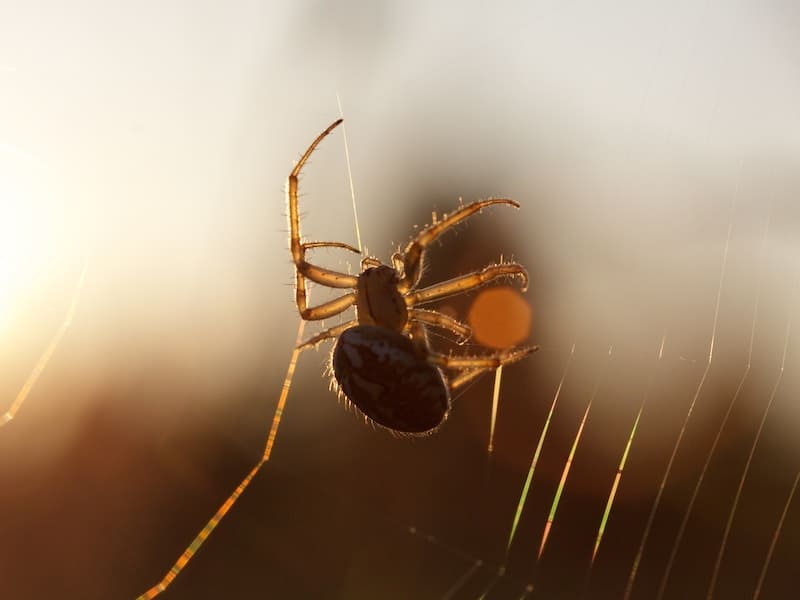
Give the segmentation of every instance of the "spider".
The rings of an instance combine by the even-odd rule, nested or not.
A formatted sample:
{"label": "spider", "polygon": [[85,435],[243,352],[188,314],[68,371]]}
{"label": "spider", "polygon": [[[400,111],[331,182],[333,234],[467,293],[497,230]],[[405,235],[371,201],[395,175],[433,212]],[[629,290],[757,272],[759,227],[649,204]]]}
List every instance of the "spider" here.
{"label": "spider", "polygon": [[[323,247],[341,248],[360,254],[360,250],[342,242],[301,242],[298,207],[298,180],[301,170],[317,147],[343,120],[339,119],[322,132],[306,150],[288,177],[288,197],[291,253],[296,272],[296,302],[301,318],[308,321],[321,320],[342,313],[354,304],[357,317],[322,332],[300,345],[300,349],[314,347],[326,340],[336,340],[331,359],[332,384],[339,396],[343,396],[363,414],[366,420],[399,434],[422,435],[435,432],[447,418],[451,408],[451,393],[483,373],[520,360],[539,348],[521,347],[482,356],[451,356],[434,351],[429,344],[426,327],[437,327],[455,333],[463,344],[471,334],[468,326],[438,311],[422,309],[417,306],[449,296],[466,292],[498,278],[509,277],[521,279],[523,290],[527,288],[528,274],[521,264],[501,262],[429,287],[418,289],[426,248],[443,233],[458,223],[492,205],[520,206],[511,199],[486,199],[463,206],[421,230],[404,249],[393,253],[390,266],[371,256],[362,258],[360,275],[352,275],[334,271],[307,262],[307,250]],[[306,279],[324,286],[352,291],[318,306],[308,306]],[[454,372],[450,377],[445,376],[444,370]]]}

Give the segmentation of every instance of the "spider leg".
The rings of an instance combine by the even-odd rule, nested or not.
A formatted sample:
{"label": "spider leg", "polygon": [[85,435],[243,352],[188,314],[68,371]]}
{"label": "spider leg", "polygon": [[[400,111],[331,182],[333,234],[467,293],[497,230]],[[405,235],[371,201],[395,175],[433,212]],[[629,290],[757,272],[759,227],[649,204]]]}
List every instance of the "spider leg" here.
{"label": "spider leg", "polygon": [[409,320],[419,322],[449,330],[458,336],[457,342],[459,345],[464,343],[471,337],[472,333],[471,328],[467,325],[456,320],[440,312],[436,311],[421,309],[412,309],[408,311]]}
{"label": "spider leg", "polygon": [[391,261],[394,268],[397,273],[404,273],[405,269],[403,258],[403,254],[398,250],[398,251],[392,254]]}
{"label": "spider leg", "polygon": [[[481,375],[487,372],[496,370],[498,366],[486,366],[477,368],[468,367],[462,370],[455,376],[448,378],[447,387],[451,393],[471,382]],[[519,353],[512,356],[508,356],[500,361],[502,365],[517,361],[523,358],[529,354],[539,349],[537,346],[519,349],[515,352]],[[455,364],[451,357],[444,357],[449,364],[447,368],[452,368]],[[438,361],[438,356],[433,359]],[[472,357],[460,357],[470,359]],[[509,353],[515,351],[505,351]]]}
{"label": "spider leg", "polygon": [[338,242],[324,242],[319,241],[315,242],[308,242],[301,245],[306,249],[321,247],[334,247],[346,249],[358,254],[362,253],[356,248],[350,245],[344,243]]}
{"label": "spider leg", "polygon": [[[357,282],[357,277],[336,272],[313,265],[305,262],[305,273],[298,266],[297,271],[298,275],[302,275],[315,282],[328,287],[339,288],[347,288],[356,287],[357,283],[353,285],[344,285],[344,282],[352,279]],[[307,249],[325,247],[333,247],[346,249],[354,252],[360,254],[358,250],[348,244],[337,242],[326,242],[319,241],[300,244],[304,251]],[[305,289],[305,281],[302,282],[303,289]]]}
{"label": "spider leg", "polygon": [[325,330],[309,339],[298,346],[298,350],[305,350],[316,346],[328,339],[332,339],[337,337],[346,330],[357,325],[359,320],[353,319],[334,327]]}
{"label": "spider leg", "polygon": [[383,266],[383,263],[378,259],[374,257],[368,257],[370,256],[362,258],[361,265],[362,271],[370,267],[378,267]]}
{"label": "spider leg", "polygon": [[354,248],[345,244],[334,242],[321,242],[301,243],[300,236],[298,201],[298,178],[303,167],[320,142],[336,127],[341,123],[343,119],[339,119],[332,124],[316,138],[302,156],[290,174],[288,179],[287,192],[289,208],[290,243],[292,257],[298,272],[308,279],[329,287],[340,288],[354,288],[357,284],[357,277],[328,269],[308,263],[305,258],[306,249],[316,247],[327,246],[345,248],[360,253]]}
{"label": "spider leg", "polygon": [[409,242],[404,251],[393,256],[393,262],[397,268],[398,263],[402,263],[403,269],[403,275],[398,288],[402,294],[417,285],[421,276],[423,259],[425,248],[444,232],[458,223],[492,205],[503,204],[519,208],[519,203],[509,199],[486,199],[488,200],[477,201],[462,207],[450,214],[444,216],[442,220],[433,223],[425,228],[413,239]]}
{"label": "spider leg", "polygon": [[356,292],[351,292],[339,297],[319,305],[312,307],[308,307],[307,302],[307,294],[305,284],[305,279],[298,269],[296,276],[296,302],[300,315],[303,320],[319,320],[331,317],[342,312],[351,306],[356,302]]}
{"label": "spider leg", "polygon": [[449,296],[466,292],[481,286],[488,282],[501,277],[519,277],[522,281],[523,292],[527,287],[528,279],[527,271],[519,263],[501,263],[485,267],[480,271],[469,273],[435,285],[405,294],[404,297],[407,307],[429,302]]}
{"label": "spider leg", "polygon": [[[431,351],[428,355],[428,361],[433,364],[441,368],[446,369],[473,370],[485,371],[488,370],[494,370],[501,366],[516,362],[539,349],[537,345],[525,347],[515,348],[500,351],[484,356],[450,356]],[[462,374],[456,378],[463,376]]]}
{"label": "spider leg", "polygon": [[471,382],[482,374],[492,370],[491,368],[484,368],[482,369],[469,369],[463,371],[448,381],[448,387],[451,393],[456,390]]}

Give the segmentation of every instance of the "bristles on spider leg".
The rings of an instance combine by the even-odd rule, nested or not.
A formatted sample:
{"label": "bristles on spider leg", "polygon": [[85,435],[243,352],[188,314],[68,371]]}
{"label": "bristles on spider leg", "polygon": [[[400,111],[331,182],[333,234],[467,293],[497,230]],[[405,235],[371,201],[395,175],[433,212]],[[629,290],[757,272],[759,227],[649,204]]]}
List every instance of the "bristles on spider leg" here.
{"label": "bristles on spider leg", "polygon": [[526,271],[514,275],[510,277],[517,277],[521,279],[520,291],[526,292],[528,288],[529,282],[529,277]]}
{"label": "bristles on spider leg", "polygon": [[[504,260],[503,256],[501,256],[499,262],[495,263],[484,268],[483,270],[510,265],[513,265],[518,267],[522,270],[511,273],[504,274],[497,278],[497,280],[502,280],[504,279],[509,280],[518,279],[521,281],[520,286],[520,291],[523,292],[527,291],[529,283],[529,276],[527,272],[520,263],[510,260]],[[493,282],[489,281],[482,285]]]}

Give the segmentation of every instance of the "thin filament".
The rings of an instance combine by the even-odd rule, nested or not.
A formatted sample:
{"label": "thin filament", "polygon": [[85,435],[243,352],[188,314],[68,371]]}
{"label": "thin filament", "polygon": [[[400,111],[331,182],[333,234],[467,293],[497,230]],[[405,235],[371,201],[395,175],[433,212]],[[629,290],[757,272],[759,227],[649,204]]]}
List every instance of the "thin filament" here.
{"label": "thin filament", "polygon": [[482,593],[478,598],[478,600],[485,600],[488,596],[497,583],[504,574],[504,572],[501,568],[496,574],[490,581],[485,588]]}
{"label": "thin filament", "polygon": [[788,497],[774,534],[754,593],[753,600],[758,600],[760,593],[770,562],[784,523],[785,518],[792,501],[800,480],[800,471],[796,477],[792,488]]}
{"label": "thin filament", "polygon": [[293,378],[298,357],[301,351],[298,347],[302,339],[305,321],[301,320],[299,326],[294,350],[291,356],[279,399],[275,411],[264,451],[261,458],[230,495],[223,503],[214,515],[184,551],[160,582],[139,596],[136,600],[149,600],[156,597],[167,588],[195,554],[241,495],[264,464],[269,460],[274,444]]}
{"label": "thin filament", "polygon": [[[732,229],[734,203],[732,203],[729,218],[726,240],[724,246],[719,283],[718,287],[707,363],[684,420],[661,482],[654,502],[648,517],[647,523],[629,576],[623,599],[628,600],[631,594],[641,560],[654,520],[655,515],[658,509],[675,459],[687,427],[695,405],[701,393],[712,362],[720,308],[722,290],[726,269]],[[659,600],[664,591],[663,584],[659,591]]]}
{"label": "thin filament", "polygon": [[[565,465],[545,526],[537,557],[537,565],[544,551],[553,525],[557,511],[579,443],[593,403],[601,386],[601,382],[598,381],[588,402]],[[609,348],[608,357],[611,358],[612,348]]]}
{"label": "thin filament", "polygon": [[[346,124],[342,122],[342,132],[343,136],[346,162],[350,189],[351,193],[352,204],[357,240],[359,252],[363,250],[362,242],[360,232],[359,221],[357,211],[353,179],[352,175],[349,148],[346,131]],[[341,101],[337,91],[336,97],[340,115],[343,120],[344,118]]]}
{"label": "thin filament", "polygon": [[494,437],[497,411],[499,402],[502,372],[502,364],[495,370],[495,377],[493,393],[490,428],[489,439],[487,451],[490,456],[492,454],[494,446]]}
{"label": "thin filament", "polygon": [[575,345],[573,344],[561,378],[557,388],[535,450],[527,476],[520,497],[515,515],[513,521],[506,547],[506,559],[507,559],[527,498],[534,473],[538,462],[542,447],[548,431],[552,416],[556,406],[565,380],[574,355]]}
{"label": "thin filament", "polygon": [[468,570],[461,576],[459,578],[449,590],[443,595],[441,600],[452,600],[455,596],[473,576],[482,565],[482,562],[478,560],[474,562]]}
{"label": "thin filament", "polygon": [[[650,395],[655,378],[655,371],[650,379],[646,392],[636,416],[616,473],[599,528],[591,559],[590,570],[593,565],[599,549],[611,510],[615,496],[633,441],[645,405]],[[665,340],[665,334],[662,338],[658,356],[656,370],[662,359]]]}
{"label": "thin filament", "polygon": [[[716,587],[719,571],[726,547],[727,541],[746,479],[770,409],[781,383],[784,371],[791,329],[791,313],[787,319],[782,359],[778,375],[774,384],[772,390],[750,450],[729,514],[722,540],[715,564],[713,573],[707,596],[708,600],[712,598]],[[790,311],[793,306],[794,292],[792,293],[789,301]]]}
{"label": "thin filament", "polygon": [[[746,366],[716,434],[692,493],[690,500],[679,527],[677,535],[672,548],[663,580],[662,587],[666,584],[672,566],[679,548],[700,489],[723,432],[736,402],[740,395],[751,368],[755,332],[758,318],[758,309],[760,297],[762,276],[761,263],[759,263],[754,304]],[[771,216],[771,208],[767,218],[767,224],[762,241],[762,253],[769,229],[769,224]]]}
{"label": "thin filament", "polygon": [[88,265],[85,262],[73,293],[72,298],[64,319],[40,357],[9,408],[0,418],[0,428],[13,419],[27,398],[49,362],[70,325],[74,316],[83,287]]}

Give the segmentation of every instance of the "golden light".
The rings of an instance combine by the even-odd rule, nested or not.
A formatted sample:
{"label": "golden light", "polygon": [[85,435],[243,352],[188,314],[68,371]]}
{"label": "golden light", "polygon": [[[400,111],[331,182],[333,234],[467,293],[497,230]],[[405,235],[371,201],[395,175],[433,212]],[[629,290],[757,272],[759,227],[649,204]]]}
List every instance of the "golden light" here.
{"label": "golden light", "polygon": [[31,283],[43,252],[41,230],[37,235],[36,222],[36,208],[38,201],[36,173],[37,167],[33,158],[3,143],[0,147],[0,332],[8,327],[13,309],[25,287]]}
{"label": "golden light", "polygon": [[489,347],[500,349],[512,347],[526,340],[529,334],[532,320],[532,311],[530,306],[516,289],[505,287],[486,288],[476,297],[469,310],[468,321],[473,331],[473,339],[479,343]]}

